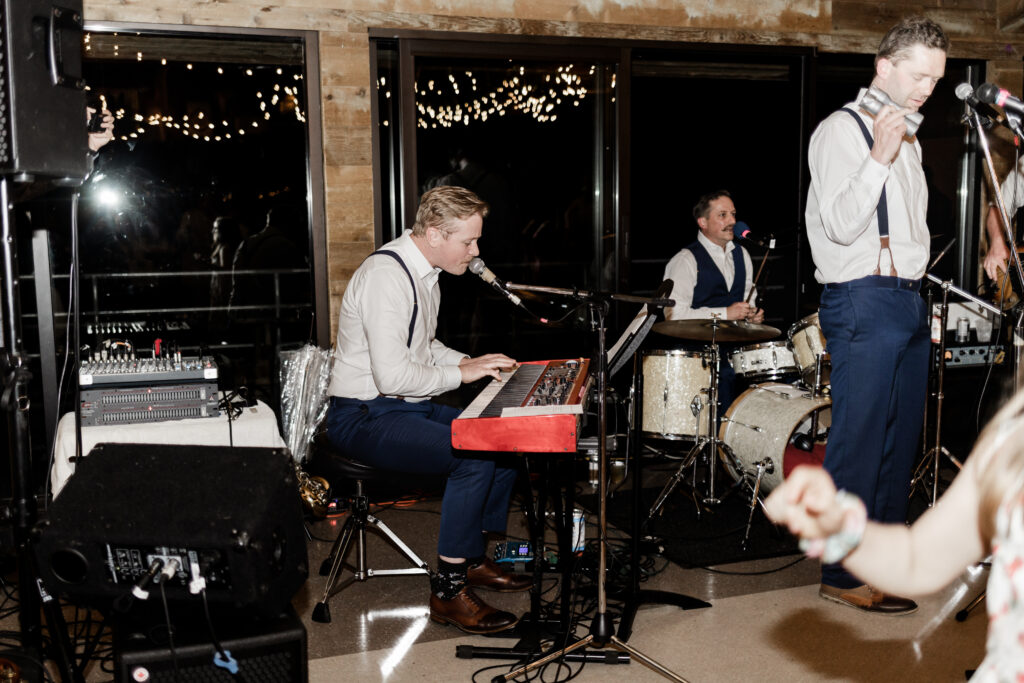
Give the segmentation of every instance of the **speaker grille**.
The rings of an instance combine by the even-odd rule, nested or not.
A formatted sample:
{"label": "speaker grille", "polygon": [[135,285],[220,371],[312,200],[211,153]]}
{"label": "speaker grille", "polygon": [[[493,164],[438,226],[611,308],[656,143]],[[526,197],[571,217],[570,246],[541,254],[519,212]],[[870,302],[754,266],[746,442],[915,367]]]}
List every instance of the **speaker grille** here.
{"label": "speaker grille", "polygon": [[[290,605],[280,617],[243,623],[217,624],[217,631],[223,649],[230,651],[240,668],[237,677],[213,664],[214,648],[209,642],[197,642],[206,632],[205,624],[186,620],[176,624],[181,640],[177,641],[174,656],[166,644],[155,645],[146,641],[140,642],[138,630],[114,623],[115,679],[117,683],[144,680],[150,683],[237,683],[241,681],[256,683],[304,683],[308,680],[306,630]],[[151,628],[149,634],[163,633],[161,629]]]}

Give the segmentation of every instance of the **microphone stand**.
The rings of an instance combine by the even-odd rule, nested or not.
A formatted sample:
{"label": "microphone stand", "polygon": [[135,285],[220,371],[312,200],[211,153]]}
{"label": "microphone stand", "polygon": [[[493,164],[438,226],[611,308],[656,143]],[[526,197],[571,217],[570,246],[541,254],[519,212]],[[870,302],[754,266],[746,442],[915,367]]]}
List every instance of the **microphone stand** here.
{"label": "microphone stand", "polygon": [[[1024,292],[1024,268],[1017,250],[1008,214],[1002,198],[990,151],[987,135],[984,130],[979,113],[972,106],[968,122],[976,130],[981,145],[990,182],[1004,232],[1004,239],[1012,258],[1010,269],[1013,269]],[[1024,367],[1024,306],[1020,306],[1014,312],[1012,339],[1013,351],[1013,376],[1015,393],[1024,385],[1022,374]]]}
{"label": "microphone stand", "polygon": [[588,635],[565,647],[552,649],[539,658],[503,675],[493,677],[492,683],[509,681],[559,658],[568,653],[587,646],[604,649],[610,646],[633,657],[665,678],[682,683],[687,681],[614,635],[613,617],[608,613],[606,583],[607,557],[607,497],[608,471],[606,435],[607,428],[606,397],[607,368],[605,326],[609,305],[611,300],[662,306],[671,305],[667,299],[658,299],[572,289],[506,283],[507,289],[539,292],[567,297],[587,303],[591,314],[591,324],[597,334],[598,451],[599,465],[599,508],[598,512],[599,554],[597,581],[598,608]]}
{"label": "microphone stand", "polygon": [[[953,285],[951,281],[943,281],[928,272],[926,278],[941,287],[943,292],[940,314],[940,340],[938,346],[938,368],[936,393],[935,444],[932,449],[924,454],[914,473],[911,483],[911,497],[918,485],[924,481],[924,476],[930,465],[932,470],[932,489],[930,507],[936,503],[938,495],[939,466],[942,455],[946,456],[957,469],[962,469],[962,463],[941,444],[941,437],[944,391],[945,348],[946,328],[948,317],[948,295],[951,290],[958,295],[977,304],[986,310],[999,315],[1004,314],[998,308]],[[929,317],[933,313],[929,309]]]}
{"label": "microphone stand", "polygon": [[[0,223],[3,296],[0,305],[0,371],[2,387],[0,407],[7,415],[11,480],[11,500],[4,513],[12,522],[18,573],[19,621],[22,648],[35,660],[42,662],[44,654],[41,613],[46,619],[54,660],[63,682],[83,683],[83,672],[76,666],[65,619],[57,598],[46,591],[39,580],[38,562],[34,549],[33,528],[39,517],[32,484],[28,386],[31,379],[22,346],[21,313],[19,300],[16,234],[8,176],[0,176]],[[37,287],[49,284],[37,282]]]}

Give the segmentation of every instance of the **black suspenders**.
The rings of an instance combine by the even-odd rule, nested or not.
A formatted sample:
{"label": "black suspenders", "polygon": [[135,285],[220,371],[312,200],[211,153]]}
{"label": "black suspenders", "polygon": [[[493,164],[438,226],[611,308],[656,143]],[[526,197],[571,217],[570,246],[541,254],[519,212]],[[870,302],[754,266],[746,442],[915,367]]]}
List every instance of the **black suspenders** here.
{"label": "black suspenders", "polygon": [[374,252],[370,256],[380,254],[387,255],[393,258],[399,263],[406,274],[412,287],[413,297],[414,301],[412,317],[409,326],[407,342],[407,347],[411,347],[411,343],[416,322],[418,310],[418,299],[416,286],[412,274],[400,256],[395,252],[388,250],[379,250]]}

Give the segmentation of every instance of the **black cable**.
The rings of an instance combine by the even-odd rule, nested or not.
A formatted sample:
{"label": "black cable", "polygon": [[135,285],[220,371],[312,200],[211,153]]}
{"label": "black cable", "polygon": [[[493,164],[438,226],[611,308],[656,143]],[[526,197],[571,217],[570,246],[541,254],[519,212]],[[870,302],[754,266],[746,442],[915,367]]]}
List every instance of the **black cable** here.
{"label": "black cable", "polygon": [[[65,336],[65,344],[63,361],[55,403],[58,415],[60,414],[60,407],[66,382],[68,378],[67,372],[71,358],[70,346],[72,325],[66,323]],[[53,469],[56,455],[57,431],[58,422],[54,427],[54,432],[51,436],[51,444],[47,470],[47,474],[44,478],[44,484],[42,506],[44,513],[48,508],[50,493],[50,478],[49,474]],[[69,270],[69,290],[68,294],[69,310],[74,300],[74,280],[75,266],[73,262]]]}
{"label": "black cable", "polygon": [[[174,628],[170,616],[168,603],[165,588],[165,581],[160,580],[159,585],[162,604],[165,620],[167,630],[168,644],[174,669],[174,680],[178,682],[180,677],[179,660],[178,655],[174,644],[173,633]],[[205,589],[204,591],[204,607],[205,605]]]}
{"label": "black cable", "polygon": [[748,572],[734,571],[730,571],[715,569],[710,566],[699,567],[699,569],[715,574],[741,576],[756,576],[772,574],[789,568],[807,559],[806,555],[802,554],[795,559],[779,567],[765,570]]}
{"label": "black cable", "polygon": [[209,610],[208,602],[205,587],[199,591],[201,597],[209,635],[216,651],[222,658],[227,659],[227,655],[216,636],[213,627],[212,619]]}
{"label": "black cable", "polygon": [[[235,661],[237,666],[237,661],[226,652],[217,638],[214,631],[212,619],[210,614],[206,591],[205,587],[200,590],[206,622],[211,641],[221,660],[225,662]],[[237,672],[232,673],[233,677],[241,681],[246,681],[239,664]]]}
{"label": "black cable", "polygon": [[[247,402],[247,388],[243,386],[224,395],[218,403],[218,408],[224,411],[227,417],[229,436],[229,447],[233,447],[233,421],[242,415],[242,408]],[[241,405],[235,400],[241,398]]]}

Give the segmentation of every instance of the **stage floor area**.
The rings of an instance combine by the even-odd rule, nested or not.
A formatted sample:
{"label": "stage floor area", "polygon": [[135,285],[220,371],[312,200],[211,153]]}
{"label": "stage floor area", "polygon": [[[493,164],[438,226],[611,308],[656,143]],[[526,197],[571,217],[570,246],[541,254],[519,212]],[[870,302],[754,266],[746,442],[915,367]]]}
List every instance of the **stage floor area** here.
{"label": "stage floor area", "polygon": [[[962,623],[953,616],[979,593],[987,578],[986,570],[971,571],[939,594],[921,600],[918,612],[900,618],[869,615],[818,598],[818,562],[792,555],[687,570],[662,558],[650,557],[649,568],[656,572],[642,587],[680,593],[711,602],[711,608],[690,610],[657,605],[640,608],[629,643],[688,681],[849,681],[960,682],[983,658],[987,620],[983,603]],[[512,667],[509,660],[457,658],[455,649],[461,646],[509,647],[515,640],[467,635],[453,627],[435,624],[428,619],[428,579],[424,576],[378,577],[349,586],[330,600],[331,623],[315,623],[310,616],[327,580],[318,573],[342,521],[328,519],[310,525],[310,578],[292,601],[307,630],[309,679],[313,683],[348,681],[488,681]],[[430,565],[435,565],[440,498],[434,493],[400,505],[378,508],[375,513]],[[574,681],[652,681],[665,680],[636,661],[621,665],[589,663]],[[382,570],[408,566],[395,550],[371,533],[369,543],[369,565]],[[529,610],[529,594],[480,593],[491,604],[521,614]],[[111,675],[93,666],[86,672],[89,683],[111,680]],[[510,532],[525,535],[524,516],[513,510]],[[544,578],[545,598],[556,595],[556,574]],[[542,680],[564,680],[570,671],[551,669]],[[8,617],[3,628],[17,630],[15,617]],[[651,468],[652,476],[667,476],[664,469]],[[588,632],[588,621],[576,630],[581,637]],[[618,540],[625,535],[614,529],[610,535]],[[610,600],[612,614],[619,603]]]}
{"label": "stage floor area", "polygon": [[[983,602],[962,624],[953,618],[980,590],[988,576],[984,571],[969,573],[941,593],[919,601],[920,609],[912,615],[893,617],[869,615],[818,598],[818,561],[791,556],[722,565],[708,569],[684,569],[669,562],[642,587],[682,593],[711,602],[711,609],[684,610],[665,606],[644,607],[638,614],[629,643],[689,681],[926,681],[930,683],[965,681],[965,669],[973,669],[982,659],[987,621]],[[383,577],[352,585],[331,600],[332,623],[313,623],[309,616],[326,580],[316,573],[330,544],[314,540],[310,545],[312,577],[293,602],[308,628],[310,682],[325,683],[346,680],[414,681],[487,681],[509,669],[511,662],[489,659],[457,659],[456,648],[463,645],[508,647],[514,640],[473,636],[431,622],[427,616],[428,592],[426,577]],[[379,514],[422,558],[434,564],[439,501],[431,498],[406,508],[382,510]],[[625,665],[586,664],[578,681],[665,680],[636,661]],[[494,605],[519,613],[529,609],[528,594],[480,593]],[[397,554],[374,541],[370,565],[379,568],[403,566]],[[317,523],[311,531],[320,538],[330,535],[328,522]],[[511,529],[523,529],[521,516],[513,516]],[[557,680],[552,669],[544,680]],[[585,624],[576,633],[587,634]]]}

